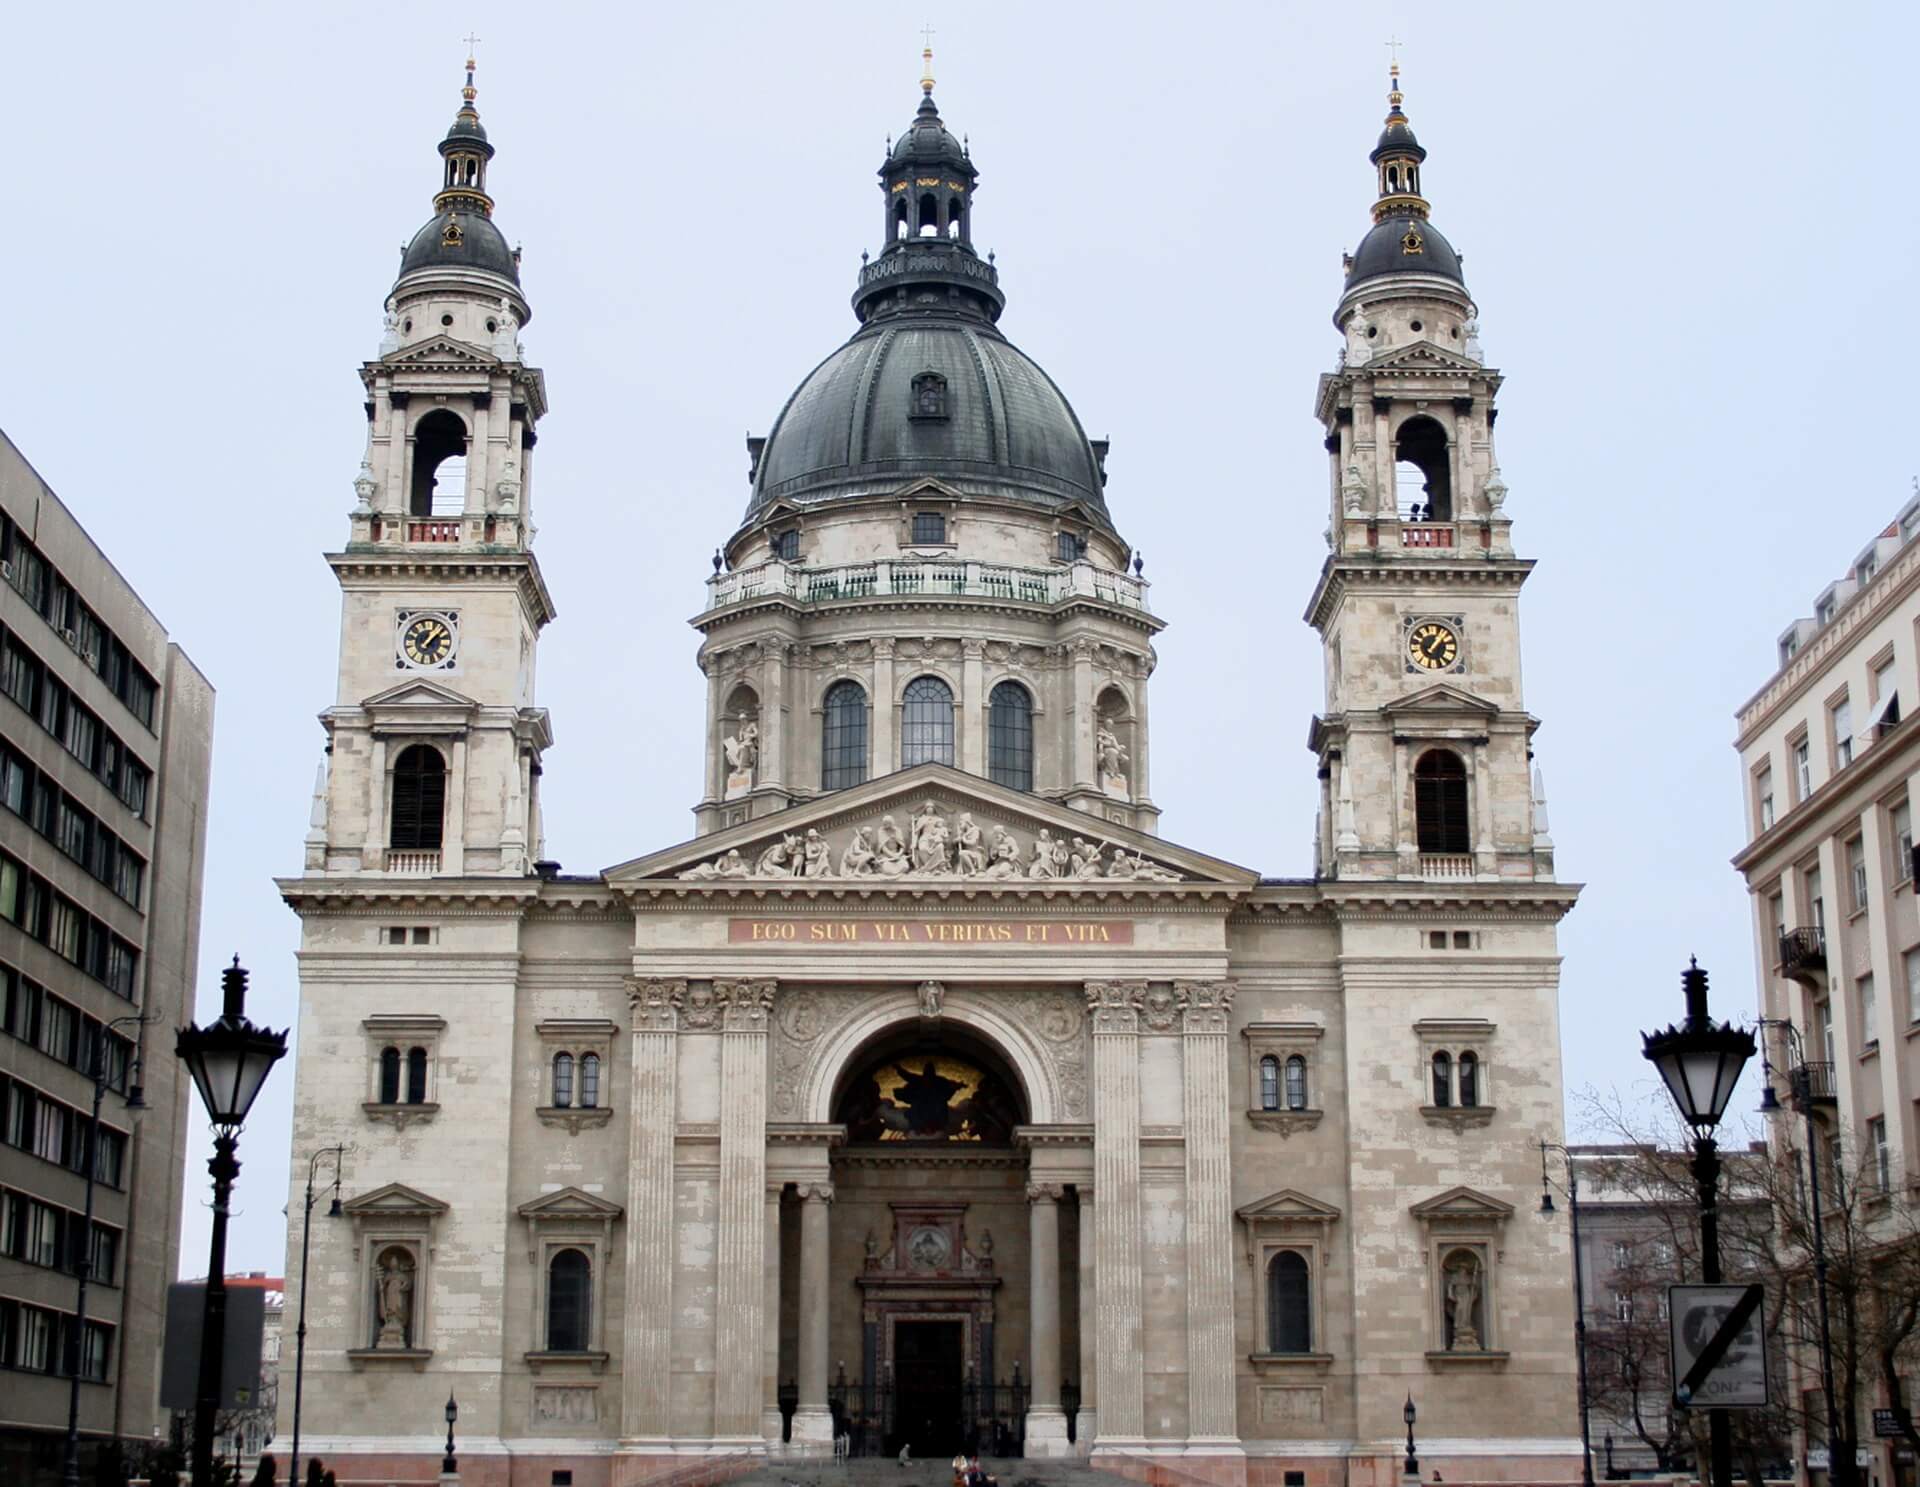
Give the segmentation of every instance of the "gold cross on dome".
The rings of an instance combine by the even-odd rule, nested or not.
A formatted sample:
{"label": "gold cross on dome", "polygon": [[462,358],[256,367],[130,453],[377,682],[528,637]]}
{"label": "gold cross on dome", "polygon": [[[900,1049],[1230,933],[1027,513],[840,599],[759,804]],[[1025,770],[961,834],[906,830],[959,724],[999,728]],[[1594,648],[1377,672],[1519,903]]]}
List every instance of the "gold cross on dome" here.
{"label": "gold cross on dome", "polygon": [[481,40],[477,35],[470,34],[463,39],[466,45],[469,58],[469,66],[473,65],[471,60],[475,48]]}
{"label": "gold cross on dome", "polygon": [[935,33],[934,28],[929,24],[923,27],[923,43],[925,50],[931,51],[931,44],[932,38]]}
{"label": "gold cross on dome", "polygon": [[1402,44],[1397,37],[1390,37],[1384,44],[1390,51],[1390,75],[1398,77],[1398,50]]}

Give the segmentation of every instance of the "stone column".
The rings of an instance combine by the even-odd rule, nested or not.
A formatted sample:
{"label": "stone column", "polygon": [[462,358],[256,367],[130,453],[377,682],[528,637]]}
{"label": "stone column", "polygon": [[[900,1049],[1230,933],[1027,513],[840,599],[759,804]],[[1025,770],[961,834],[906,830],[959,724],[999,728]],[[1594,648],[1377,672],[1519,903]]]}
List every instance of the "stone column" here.
{"label": "stone column", "polygon": [[985,776],[985,747],[987,723],[984,700],[984,641],[969,639],[962,642],[962,673],[959,752],[960,768],[971,775]]}
{"label": "stone column", "polygon": [[715,997],[722,1009],[720,1175],[718,1202],[714,1439],[757,1443],[762,1437],[760,1372],[764,1364],[762,1305],[766,1291],[765,1231],[767,1020],[776,987],[773,980],[715,981]]}
{"label": "stone column", "polygon": [[1097,1385],[1098,1373],[1095,1317],[1097,1308],[1094,1186],[1085,1183],[1078,1185],[1079,1283],[1080,1402],[1075,1429],[1077,1454],[1087,1454],[1097,1433]]}
{"label": "stone column", "polygon": [[[464,873],[464,851],[466,832],[466,805],[468,790],[468,764],[471,754],[467,736],[455,736],[451,746],[451,757],[447,777],[446,812],[442,854],[442,871],[450,877]],[[514,747],[509,733],[509,746]]]}
{"label": "stone column", "polygon": [[765,659],[760,690],[760,749],[757,784],[784,789],[788,776],[787,747],[785,737],[787,646],[783,640],[764,642]]}
{"label": "stone column", "polygon": [[1475,865],[1477,874],[1492,874],[1498,870],[1493,837],[1494,803],[1492,799],[1493,772],[1489,765],[1489,740],[1481,736],[1473,740],[1469,764],[1469,774],[1475,846]]}
{"label": "stone column", "polygon": [[1414,809],[1408,745],[1400,738],[1395,736],[1391,741],[1393,792],[1391,826],[1394,834],[1397,868],[1400,876],[1410,878],[1419,876],[1416,813]]}
{"label": "stone column", "polygon": [[1071,643],[1073,718],[1070,785],[1096,787],[1098,783],[1095,755],[1095,738],[1096,724],[1092,664],[1094,642],[1082,638]]}
{"label": "stone column", "polygon": [[665,1443],[671,1438],[672,1296],[674,1261],[674,1151],[677,1091],[677,1018],[687,988],[684,980],[632,978],[627,985],[632,1013],[630,1123],[630,1183],[627,1210],[625,1267],[626,1287],[620,1433],[624,1440]]}
{"label": "stone column", "polygon": [[1030,1283],[1029,1300],[1031,1367],[1031,1390],[1026,1425],[1025,1449],[1028,1456],[1057,1457],[1069,1454],[1065,1416],[1060,1403],[1061,1370],[1059,1240],[1059,1202],[1065,1192],[1059,1185],[1029,1183],[1027,1191],[1030,1207]]}
{"label": "stone column", "polygon": [[362,860],[363,870],[380,871],[386,867],[387,744],[384,736],[376,735],[370,740],[367,815]]}
{"label": "stone column", "polygon": [[[1151,660],[1143,657],[1137,664],[1134,681],[1134,722],[1131,759],[1128,766],[1132,799],[1136,801],[1150,800],[1150,788],[1148,698],[1148,681],[1151,671]],[[1152,831],[1156,829],[1153,822],[1138,822],[1141,829]]]}
{"label": "stone column", "polygon": [[868,776],[877,777],[891,772],[895,769],[894,712],[894,641],[891,636],[874,639],[874,668],[872,693],[870,697],[870,734],[871,754]]}
{"label": "stone column", "polygon": [[1145,981],[1089,982],[1086,987],[1093,1038],[1093,1115],[1095,1126],[1095,1184],[1102,1198],[1096,1210],[1097,1369],[1101,1384],[1100,1438],[1095,1447],[1139,1445],[1144,1438],[1142,1286],[1142,1230],[1140,1206],[1139,1127],[1138,1006],[1145,993]]}
{"label": "stone column", "polygon": [[783,1420],[778,1401],[782,1250],[781,1245],[781,1215],[782,1185],[768,1184],[765,1190],[764,1214],[762,1323],[763,1351],[761,1412],[761,1432],[770,1453],[782,1444]]}
{"label": "stone column", "polygon": [[829,1182],[802,1184],[797,1191],[802,1201],[798,1378],[798,1397],[792,1439],[796,1454],[823,1454],[831,1445],[833,1430],[827,1396],[831,1275],[830,1262],[830,1207],[835,1192]]}
{"label": "stone column", "polygon": [[1184,1122],[1186,1142],[1186,1204],[1188,1404],[1188,1450],[1238,1452],[1235,1370],[1232,1179],[1228,1103],[1228,1032],[1235,985],[1229,981],[1176,982],[1183,1013]]}

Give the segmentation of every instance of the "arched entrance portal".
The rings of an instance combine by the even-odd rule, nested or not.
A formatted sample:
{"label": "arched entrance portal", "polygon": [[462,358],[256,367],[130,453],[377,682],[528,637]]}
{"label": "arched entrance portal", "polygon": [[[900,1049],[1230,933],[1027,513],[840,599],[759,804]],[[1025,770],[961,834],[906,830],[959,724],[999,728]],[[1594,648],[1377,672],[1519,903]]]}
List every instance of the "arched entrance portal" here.
{"label": "arched entrance portal", "polygon": [[[1074,1206],[1061,1187],[1032,1184],[1028,1092],[1013,1062],[988,1035],[955,1019],[922,1015],[872,1032],[842,1063],[831,1093],[832,1122],[845,1133],[829,1156],[832,1192],[825,1325],[833,1365],[827,1395],[836,1439],[844,1435],[854,1455],[897,1454],[944,1459],[962,1450],[992,1456],[1021,1455],[1030,1410],[1058,1415],[1061,1399],[1037,1397],[1033,1366],[1037,1319],[1046,1327],[1054,1395],[1060,1391],[1060,1360],[1079,1357],[1078,1231]],[[783,1377],[795,1378],[808,1309],[799,1199],[787,1197],[783,1222],[782,1347]],[[1039,1320],[1033,1307],[1036,1278],[1049,1278]],[[1036,1267],[1035,1242],[1051,1253]]]}

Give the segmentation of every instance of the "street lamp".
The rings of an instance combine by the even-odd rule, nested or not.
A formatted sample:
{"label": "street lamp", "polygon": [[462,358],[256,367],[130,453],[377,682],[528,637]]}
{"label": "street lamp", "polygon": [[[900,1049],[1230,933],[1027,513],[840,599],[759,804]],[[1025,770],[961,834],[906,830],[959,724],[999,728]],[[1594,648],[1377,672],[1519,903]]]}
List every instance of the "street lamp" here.
{"label": "street lamp", "polygon": [[[1717,1189],[1721,1165],[1713,1132],[1723,1116],[1744,1065],[1757,1050],[1751,1033],[1711,1021],[1707,1008],[1707,973],[1692,959],[1682,978],[1687,1007],[1686,1022],[1643,1037],[1643,1055],[1658,1069],[1685,1122],[1693,1129],[1695,1138],[1692,1171],[1698,1191],[1702,1245],[1702,1272],[1705,1283],[1717,1284],[1722,1281],[1718,1230]],[[1712,1487],[1733,1487],[1730,1423],[1724,1409],[1708,1410]]]}
{"label": "street lamp", "polygon": [[[1813,1108],[1811,1075],[1800,1036],[1792,1021],[1762,1017],[1756,1023],[1763,1029],[1778,1029],[1784,1032],[1793,1063],[1789,1070],[1789,1098],[1805,1122],[1820,1359],[1829,1448],[1829,1477],[1836,1487],[1849,1487],[1854,1478],[1855,1462],[1842,1448],[1834,1382],[1827,1284],[1827,1268],[1819,1189],[1818,1133]],[[1766,1077],[1760,1108],[1762,1114],[1777,1114],[1782,1109],[1770,1081],[1773,1070],[1763,1051],[1763,1072]]]}
{"label": "street lamp", "polygon": [[458,1410],[452,1390],[444,1411],[447,1428],[446,1450],[441,1469],[443,1475],[457,1475],[457,1463],[454,1452],[454,1426],[457,1419]]}
{"label": "street lamp", "polygon": [[241,1167],[236,1158],[237,1134],[272,1067],[286,1052],[286,1034],[254,1026],[243,1014],[248,975],[236,958],[222,973],[223,1015],[205,1027],[190,1024],[177,1033],[176,1054],[187,1065],[215,1133],[215,1154],[208,1164],[214,1187],[209,1265],[203,1303],[191,1470],[193,1487],[212,1487],[214,1434],[222,1389],[226,1310],[225,1253],[231,1189]]}
{"label": "street lamp", "polygon": [[[109,1021],[94,1040],[90,1071],[93,1087],[91,1114],[84,1145],[84,1210],[79,1242],[69,1246],[77,1277],[75,1319],[66,1351],[69,1374],[68,1418],[64,1452],[63,1487],[79,1487],[79,1415],[81,1372],[85,1341],[87,1295],[93,1260],[93,1214],[100,1110],[109,1079],[107,1055],[111,1030],[126,1024],[144,1024],[152,1019],[135,1013]],[[126,1100],[127,1109],[145,1109],[143,1090],[131,1069],[122,1072],[132,1078]]]}
{"label": "street lamp", "polygon": [[1582,1452],[1582,1487],[1594,1487],[1590,1433],[1590,1407],[1587,1364],[1586,1324],[1579,1220],[1578,1181],[1572,1153],[1563,1145],[1542,1140],[1540,1144],[1542,1164],[1542,1195],[1539,1213],[1549,1217],[1555,1212],[1548,1173],[1547,1156],[1549,1149],[1560,1152],[1566,1164],[1576,1312],[1575,1328]]}
{"label": "street lamp", "polygon": [[296,1334],[296,1361],[289,1487],[299,1487],[299,1465],[305,1340],[307,1333],[306,1321],[311,1220],[315,1199],[314,1189],[317,1165],[324,1158],[332,1155],[334,1162],[333,1193],[328,1210],[328,1217],[339,1217],[343,1212],[340,1198],[341,1164],[346,1148],[342,1143],[318,1150],[310,1157],[304,1204],[299,1307]]}
{"label": "street lamp", "polygon": [[1606,1465],[1606,1477],[1610,1481],[1615,1479],[1614,1452],[1614,1439],[1611,1432],[1606,1432],[1604,1439],[1604,1445]]}
{"label": "street lamp", "polygon": [[1406,1477],[1417,1480],[1420,1472],[1419,1464],[1415,1453],[1414,1426],[1416,1419],[1416,1409],[1409,1393],[1403,1411],[1403,1419],[1407,1428],[1406,1454],[1403,1470]]}

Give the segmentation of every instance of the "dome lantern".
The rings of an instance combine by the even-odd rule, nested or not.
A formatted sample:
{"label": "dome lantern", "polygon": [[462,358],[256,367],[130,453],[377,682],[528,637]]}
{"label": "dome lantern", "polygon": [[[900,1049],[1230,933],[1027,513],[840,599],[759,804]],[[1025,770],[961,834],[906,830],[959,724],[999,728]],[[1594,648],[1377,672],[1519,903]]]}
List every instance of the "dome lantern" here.
{"label": "dome lantern", "polygon": [[474,58],[469,54],[460,107],[453,122],[436,149],[443,159],[442,183],[433,198],[435,216],[421,227],[403,249],[399,281],[424,272],[460,271],[479,272],[503,280],[519,300],[519,255],[492,220],[493,201],[486,189],[486,171],[495,152],[475,106]]}
{"label": "dome lantern", "polygon": [[1464,292],[1464,279],[1458,254],[1430,220],[1430,204],[1422,194],[1420,171],[1428,153],[1416,139],[1405,111],[1397,61],[1390,67],[1389,107],[1378,142],[1369,157],[1377,171],[1378,195],[1372,209],[1374,225],[1346,262],[1346,289],[1349,295],[1362,281],[1411,275],[1448,280]]}

